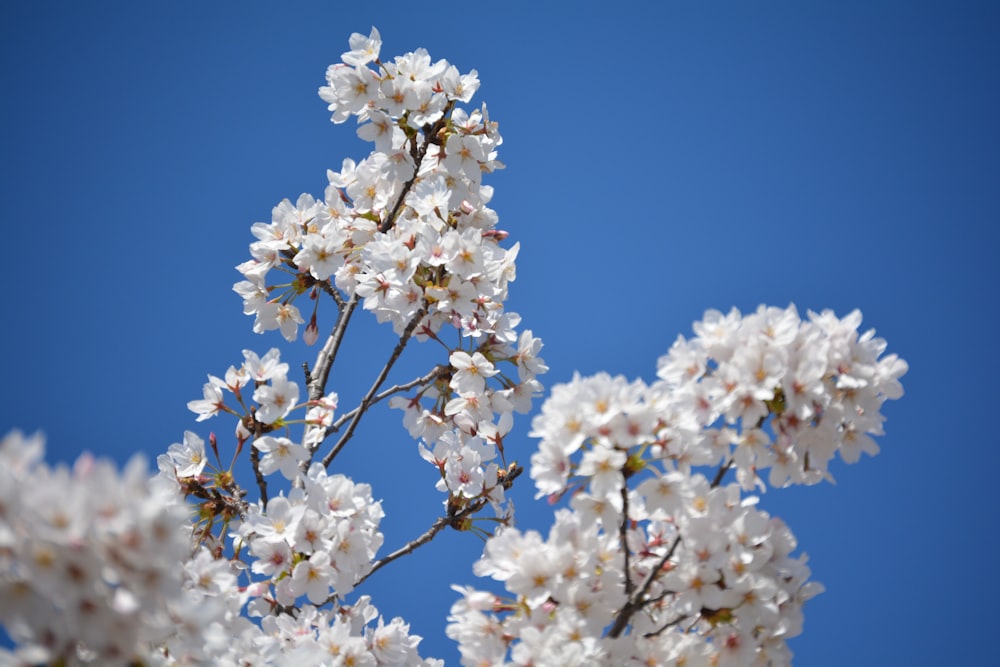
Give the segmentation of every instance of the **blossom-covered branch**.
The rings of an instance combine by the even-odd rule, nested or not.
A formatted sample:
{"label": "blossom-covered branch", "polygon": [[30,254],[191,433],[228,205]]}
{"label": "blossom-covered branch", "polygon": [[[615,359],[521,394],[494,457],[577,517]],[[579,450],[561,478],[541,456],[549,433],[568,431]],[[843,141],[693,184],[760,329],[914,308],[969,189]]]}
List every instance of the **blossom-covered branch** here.
{"label": "blossom-covered branch", "polygon": [[[446,633],[458,642],[464,665],[788,665],[792,658],[786,642],[802,630],[802,604],[820,592],[788,526],[756,507],[766,489],[831,480],[834,458],[850,463],[878,452],[883,402],[903,395],[899,379],[908,369],[873,332],[859,333],[861,317],[763,307],[748,315],[708,311],[690,340],[679,337],[658,364],[658,380],[649,384],[603,373],[556,386],[531,425],[539,445],[530,462],[538,496],[559,504],[549,536],[516,528],[507,493],[522,472],[507,439],[516,413],[529,413],[546,369],[540,342],[505,305],[520,246],[507,246],[483,176],[503,166],[496,157],[501,137],[485,106],[465,110],[479,84],[475,70],[466,74],[420,50],[382,61],[381,36],[356,34],[319,91],[337,125],[356,117],[359,136],[375,146],[363,160],[344,159],[320,199],[304,194],[275,206],[270,222],[251,226],[254,241],[235,288],[258,334],[278,330],[287,342],[318,343],[320,321],[336,312],[302,392],[278,349],[242,352],[242,361],[204,383],[202,397],[187,404],[198,420],[235,419],[232,440],[187,432],[159,458],[153,481],[138,458],[119,471],[86,455],[70,470],[42,465],[42,440],[11,433],[0,445],[0,618],[17,646],[0,654],[3,664],[97,665],[441,665],[417,652],[420,640],[400,618],[387,621],[358,589],[373,573],[423,547],[448,527],[487,536],[478,520],[497,526],[472,572],[502,583],[504,595],[459,586]],[[383,510],[374,484],[354,481],[333,465],[373,406],[384,401],[396,409],[443,496],[443,511],[422,534],[381,558]],[[348,328],[362,310],[391,325],[399,339],[369,385],[328,387]],[[402,355],[422,348],[439,355],[419,377],[384,388]],[[361,399],[338,417],[340,395],[349,391]]]}
{"label": "blossom-covered branch", "polygon": [[[560,510],[547,540],[534,531],[505,530],[489,541],[474,572],[504,582],[509,598],[462,588],[462,599],[453,607],[449,635],[459,641],[464,664],[548,664],[558,657],[560,664],[790,665],[787,640],[802,631],[802,604],[823,589],[810,580],[805,555],[792,556],[797,544],[790,530],[779,520],[755,508],[759,498],[744,493],[832,479],[828,465],[837,454],[848,464],[879,450],[871,436],[882,434],[882,402],[902,395],[899,379],[908,368],[896,355],[881,356],[887,345],[871,331],[859,335],[860,312],[841,319],[826,311],[801,320],[795,308],[761,308],[752,314],[708,312],[691,341],[680,337],[659,363],[658,381],[650,385],[604,374],[556,386],[533,423],[533,435],[542,438],[530,470],[540,496],[570,496],[570,509]],[[697,469],[718,466],[711,481]],[[723,484],[729,470],[735,470],[735,482]]]}

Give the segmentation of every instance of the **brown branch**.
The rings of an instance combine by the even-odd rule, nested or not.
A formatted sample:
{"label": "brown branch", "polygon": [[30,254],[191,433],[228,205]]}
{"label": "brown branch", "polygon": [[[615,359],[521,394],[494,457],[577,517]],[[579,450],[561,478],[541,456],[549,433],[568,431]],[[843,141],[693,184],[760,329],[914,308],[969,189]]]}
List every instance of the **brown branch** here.
{"label": "brown branch", "polygon": [[[426,384],[438,378],[443,370],[449,367],[438,365],[427,374],[403,384],[396,385],[377,394],[370,402],[369,407],[395,394],[403,392],[418,386]],[[327,429],[325,437],[328,437],[339,430],[344,424],[354,417],[361,408],[360,404],[359,406],[343,414]]]}
{"label": "brown branch", "polygon": [[[680,533],[674,538],[674,542],[656,565],[656,566],[637,591],[631,591],[634,585],[628,575],[628,547],[624,544],[625,528],[625,520],[623,520],[621,530],[622,538],[622,546],[625,550],[625,591],[628,595],[628,600],[619,612],[608,636],[614,638],[621,635],[634,615],[652,600],[646,599],[646,595],[661,571],[673,555],[681,541]],[[726,473],[733,465],[733,459],[729,459],[719,467],[712,482],[713,489],[720,485]],[[624,488],[622,494],[623,498],[626,493]]]}
{"label": "brown branch", "polygon": [[326,293],[331,296],[337,305],[339,310],[341,310],[347,305],[338,291],[330,284],[329,280],[325,281],[317,281],[317,285]]}
{"label": "brown branch", "polygon": [[390,563],[414,551],[421,546],[429,542],[442,530],[451,524],[453,519],[448,517],[439,517],[426,532],[419,537],[408,543],[399,549],[374,563],[371,570],[357,581],[355,586],[359,585],[378,570]]}
{"label": "brown branch", "polygon": [[337,321],[333,330],[322,348],[317,355],[312,374],[312,381],[308,387],[309,400],[316,401],[323,397],[331,368],[344,335],[349,321],[359,301],[359,297],[355,293],[343,308],[339,311]]}
{"label": "brown branch", "polygon": [[626,627],[634,614],[638,611],[649,601],[645,599],[647,593],[667,562],[673,555],[682,537],[678,534],[675,538],[673,543],[643,583],[641,587],[632,594],[626,603],[618,613],[612,628],[608,633],[608,637],[615,638],[619,637]]}
{"label": "brown branch", "polygon": [[396,560],[411,553],[421,546],[428,543],[442,530],[448,526],[452,526],[471,515],[475,514],[487,504],[487,499],[479,498],[463,509],[451,515],[437,518],[430,528],[417,538],[383,558],[373,563],[372,569],[355,583],[355,588],[363,582],[378,570]]}
{"label": "brown branch", "polygon": [[651,638],[657,636],[661,634],[666,630],[680,623],[684,619],[683,615],[663,625],[655,631],[649,632],[643,635],[644,638]]}
{"label": "brown branch", "polygon": [[359,422],[373,402],[377,392],[386,379],[393,365],[397,361],[406,345],[410,339],[417,325],[427,313],[428,305],[425,301],[421,307],[407,325],[402,334],[390,357],[380,372],[371,387],[362,400],[347,429],[330,452],[323,460],[324,467],[328,468],[336,456],[351,438]]}
{"label": "brown branch", "polygon": [[259,450],[251,443],[251,452],[250,456],[253,470],[255,475],[258,487],[260,491],[260,498],[263,505],[266,506],[268,502],[267,484],[260,470],[259,464],[260,462],[260,457]]}
{"label": "brown branch", "polygon": [[720,467],[716,474],[711,483],[711,488],[715,488],[719,486],[724,476],[732,466],[735,461],[731,458]]}
{"label": "brown branch", "polygon": [[[627,602],[617,614],[614,625],[607,635],[612,638],[616,638],[624,631],[632,617],[637,612],[651,600],[645,598],[647,593],[667,562],[673,555],[681,540],[681,536],[678,532],[671,546],[654,568],[638,590],[629,595]],[[725,474],[733,465],[733,459],[728,459],[718,470],[711,484],[712,489],[718,487]],[[628,594],[633,585],[628,575],[628,547],[623,544],[626,565],[625,576],[626,593]],[[624,520],[620,531],[624,534]],[[661,628],[658,632],[666,628]]]}
{"label": "brown branch", "polygon": [[414,160],[414,176],[404,183],[403,188],[395,204],[387,217],[379,226],[379,231],[385,233],[393,226],[402,209],[405,198],[415,183],[423,160],[429,147],[433,143],[441,143],[435,139],[438,133],[447,126],[450,114],[455,102],[451,99],[444,110],[443,116],[431,126],[423,126],[424,141],[419,147],[411,146],[411,156]]}
{"label": "brown branch", "polygon": [[625,588],[626,595],[630,596],[633,590],[634,586],[630,576],[630,554],[627,542],[627,525],[629,521],[628,514],[628,484],[623,480],[621,490],[621,494],[623,503],[622,518],[619,528],[619,538],[624,554],[624,562]]}

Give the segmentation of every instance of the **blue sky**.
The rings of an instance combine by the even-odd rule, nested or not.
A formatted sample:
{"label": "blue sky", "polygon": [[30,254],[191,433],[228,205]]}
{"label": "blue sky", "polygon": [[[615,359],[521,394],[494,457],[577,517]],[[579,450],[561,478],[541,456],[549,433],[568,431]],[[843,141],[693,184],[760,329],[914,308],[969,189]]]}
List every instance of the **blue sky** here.
{"label": "blue sky", "polygon": [[[990,2],[747,3],[611,2],[446,4],[313,2],[219,2],[5,2],[0,10],[0,186],[5,216],[3,385],[0,429],[45,430],[52,460],[69,460],[85,449],[124,461],[133,450],[154,457],[190,429],[229,435],[232,422],[196,424],[185,403],[200,396],[206,372],[220,375],[248,349],[280,347],[293,367],[315,355],[274,335],[256,336],[231,287],[251,239],[249,227],[284,197],[323,193],[326,169],[367,153],[351,125],[333,126],[315,91],[353,33],[380,27],[385,57],[422,47],[483,79],[476,101],[486,101],[505,139],[500,156],[509,168],[490,177],[501,224],[522,247],[509,305],[545,343],[546,385],[600,370],[652,379],[657,357],[708,308],[752,310],[760,303],[847,312],[856,307],[910,366],[903,399],[890,405],[881,456],[834,469],[838,485],[769,492],[762,505],[791,524],[827,592],[806,606],[806,634],[791,643],[799,665],[985,664],[992,660],[993,602],[1000,593],[993,571],[1000,545],[994,475],[1000,460],[988,416],[995,415],[1000,170],[1000,7]],[[421,461],[396,412],[378,412],[365,424],[340,465],[384,500],[388,550],[421,533],[441,509],[432,469]],[[386,616],[403,615],[424,638],[423,653],[458,661],[442,630],[455,583],[474,584],[470,566],[481,545],[470,535],[450,534],[373,577],[367,590]],[[335,388],[346,394],[388,354],[391,331],[364,326],[347,338],[351,361]],[[533,505],[529,483],[515,495],[523,527],[547,527],[550,507]],[[507,450],[526,463],[532,449],[524,418]]]}

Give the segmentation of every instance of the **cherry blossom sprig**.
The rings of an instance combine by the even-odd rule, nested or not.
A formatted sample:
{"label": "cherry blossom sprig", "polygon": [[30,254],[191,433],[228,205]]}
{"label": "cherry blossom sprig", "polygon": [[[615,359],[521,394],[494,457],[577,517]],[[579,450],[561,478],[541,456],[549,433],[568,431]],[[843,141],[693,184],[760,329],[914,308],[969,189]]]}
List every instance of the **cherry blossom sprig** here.
{"label": "cherry blossom sprig", "polygon": [[[501,137],[484,108],[469,112],[456,105],[469,101],[479,85],[475,71],[464,75],[444,60],[433,62],[423,49],[385,62],[380,60],[381,37],[375,28],[369,36],[354,35],[341,64],[330,66],[320,96],[327,101],[335,124],[357,116],[360,136],[375,143],[375,150],[359,163],[346,159],[339,172],[328,172],[329,186],[322,202],[303,194],[293,206],[287,199],[274,209],[271,223],[253,225],[252,259],[238,267],[246,278],[234,287],[244,298],[244,311],[255,316],[254,331],[278,329],[291,341],[304,321],[295,302],[308,293],[313,309],[306,337],[311,342],[318,337],[317,311],[322,295],[330,295],[337,309],[337,321],[307,375],[308,400],[319,401],[349,322],[359,303],[380,321],[390,321],[401,340],[346,424],[329,425],[324,435],[339,434],[338,441],[321,459],[328,466],[352,437],[367,409],[380,397],[388,374],[411,337],[439,342],[447,348],[455,382],[443,382],[443,373],[428,378],[414,397],[392,401],[405,410],[410,433],[435,446],[449,429],[458,443],[449,454],[430,460],[441,469],[445,462],[464,480],[444,486],[454,498],[474,498],[489,492],[474,483],[497,475],[488,465],[503,434],[509,431],[512,411],[526,412],[541,386],[535,377],[547,369],[537,355],[542,343],[528,332],[517,335],[518,315],[504,311],[508,283],[515,278],[516,243],[509,251],[499,246],[506,233],[496,229],[497,215],[487,207],[493,189],[482,183],[482,175],[503,166],[495,157]],[[445,343],[440,327],[452,325],[461,338],[457,344]],[[502,374],[495,366],[508,361],[516,366],[517,376]],[[470,439],[488,433],[487,452]],[[272,268],[287,276],[275,282],[269,278]],[[302,443],[312,454],[318,443]],[[503,503],[499,491],[493,491],[495,503]]]}
{"label": "cherry blossom sprig", "polygon": [[[235,286],[259,334],[276,328],[291,343],[306,320],[298,308],[306,298],[312,311],[303,337],[308,345],[319,341],[319,303],[332,303],[337,317],[311,368],[305,365],[305,390],[288,378],[288,367],[274,348],[261,358],[247,349],[241,367],[230,367],[223,379],[210,375],[201,399],[188,403],[200,421],[223,414],[236,416],[237,456],[247,441],[261,499],[244,504],[238,518],[225,517],[244,582],[246,608],[270,627],[273,619],[314,617],[326,605],[345,609],[346,596],[373,572],[428,542],[444,527],[469,530],[476,514],[491,504],[502,522],[511,519],[504,495],[522,470],[515,462],[507,463],[503,444],[516,412],[528,412],[546,366],[539,356],[541,342],[528,331],[516,332],[520,317],[504,310],[508,283],[514,279],[518,246],[502,248],[506,233],[496,229],[497,215],[487,206],[493,192],[481,176],[503,166],[495,157],[501,139],[485,108],[469,112],[459,107],[479,88],[475,72],[463,76],[445,61],[434,62],[421,50],[382,63],[378,31],[367,37],[355,34],[341,64],[331,66],[319,95],[329,103],[335,124],[357,116],[360,137],[373,141],[376,149],[362,161],[345,160],[339,172],[330,171],[323,200],[302,194],[294,205],[286,199],[273,210],[271,223],[252,226],[251,260],[237,267],[245,278]],[[378,527],[382,513],[368,486],[326,472],[372,406],[386,399],[404,411],[404,419],[423,456],[440,471],[439,488],[447,493],[444,512],[425,533],[377,561],[373,560],[384,539]],[[325,389],[349,324],[358,307],[393,325],[400,339],[356,406],[337,415],[339,396]],[[412,338],[441,345],[445,358],[423,376],[385,389],[391,371]],[[172,461],[163,470],[172,470],[180,489],[211,510],[223,499],[242,498],[237,487],[220,494],[218,484],[205,486],[197,476],[185,477],[184,461]],[[288,493],[269,493],[269,478],[277,472],[292,485]],[[221,535],[204,538],[218,555]],[[303,437],[294,440],[292,429],[301,424]]]}
{"label": "cherry blossom sprig", "polygon": [[[882,435],[881,403],[903,395],[899,380],[908,366],[894,354],[878,359],[887,345],[871,331],[859,336],[860,313],[856,310],[841,321],[827,310],[802,322],[793,305],[786,309],[763,307],[745,318],[735,309],[725,316],[712,310],[694,327],[699,336],[689,341],[680,336],[658,365],[659,382],[649,386],[604,374],[556,387],[533,424],[533,434],[542,439],[531,470],[541,496],[564,491],[572,473],[590,480],[592,486],[620,479],[622,454],[630,448],[652,458],[671,462],[685,472],[692,466],[733,466],[744,490],[767,489],[760,471],[769,470],[768,480],[773,487],[832,479],[827,466],[836,454],[849,464],[857,461],[862,451],[873,454],[879,451],[871,435]],[[577,469],[568,457],[582,448],[584,453]]]}
{"label": "cherry blossom sprig", "polygon": [[205,549],[192,550],[192,529],[187,508],[169,482],[150,480],[143,458],[136,455],[120,473],[112,463],[83,454],[72,467],[50,468],[42,462],[44,439],[39,435],[28,438],[15,431],[0,441],[0,621],[16,644],[15,652],[0,651],[1,664],[106,665],[159,664],[165,642],[190,646],[175,655],[212,652],[213,636],[238,624],[238,602],[234,608],[235,579],[226,566],[203,566],[215,558]]}
{"label": "cherry blossom sprig", "polygon": [[[859,336],[860,312],[839,320],[829,311],[801,320],[793,305],[786,309],[762,307],[752,314],[708,312],[690,342],[680,337],[659,363],[659,380],[651,385],[602,374],[556,386],[533,423],[533,435],[542,438],[530,471],[542,498],[571,494],[569,510],[560,510],[547,540],[535,532],[506,528],[490,540],[474,572],[504,582],[509,598],[460,587],[463,598],[453,607],[448,633],[459,642],[464,664],[538,664],[559,658],[562,664],[726,665],[791,664],[786,640],[802,632],[802,604],[823,589],[809,578],[806,556],[792,556],[797,543],[783,522],[754,508],[759,500],[742,492],[766,487],[762,470],[773,487],[831,479],[827,464],[837,454],[849,464],[878,451],[870,435],[882,435],[881,403],[903,394],[899,379],[908,368],[895,354],[880,358],[886,345],[870,331]],[[718,466],[710,479],[695,469]],[[736,483],[722,484],[729,470],[735,470]]]}

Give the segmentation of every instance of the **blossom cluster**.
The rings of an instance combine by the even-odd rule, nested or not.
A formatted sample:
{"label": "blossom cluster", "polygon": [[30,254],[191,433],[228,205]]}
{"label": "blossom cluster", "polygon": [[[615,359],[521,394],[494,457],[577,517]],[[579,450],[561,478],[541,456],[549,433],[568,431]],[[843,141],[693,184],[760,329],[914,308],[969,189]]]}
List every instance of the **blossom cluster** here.
{"label": "blossom cluster", "polygon": [[[200,549],[192,556],[191,524],[182,499],[167,485],[151,482],[142,457],[134,457],[120,474],[112,463],[83,454],[72,467],[51,468],[41,462],[45,443],[40,435],[27,438],[13,431],[0,442],[0,620],[17,646],[14,652],[0,651],[1,664],[83,664],[122,665],[154,662],[164,657],[164,646],[175,646],[174,655],[205,655],[224,633],[220,630],[233,618],[228,601],[196,583],[207,572],[201,565],[215,561]],[[224,573],[210,578],[231,593],[235,591],[235,576]]]}
{"label": "blossom cluster", "polygon": [[315,463],[299,478],[301,485],[292,489],[290,495],[271,498],[266,504],[252,505],[238,531],[237,547],[246,547],[252,562],[251,573],[267,577],[252,586],[259,597],[254,604],[263,613],[270,613],[275,606],[291,607],[303,596],[316,606],[336,597],[341,598],[352,591],[355,583],[370,569],[372,560],[384,539],[378,527],[383,515],[380,504],[372,499],[368,484],[356,484],[343,475],[328,475],[321,464]]}
{"label": "blossom cluster", "polygon": [[[903,395],[899,379],[907,370],[906,363],[893,354],[880,358],[887,344],[871,331],[859,335],[860,311],[839,320],[832,312],[813,313],[803,322],[793,305],[785,309],[764,306],[745,318],[735,308],[727,316],[713,310],[693,326],[697,336],[689,341],[680,336],[658,364],[658,382],[648,386],[603,374],[556,387],[533,423],[533,435],[541,438],[539,451],[533,458],[532,475],[542,496],[564,491],[572,473],[588,478],[599,494],[620,481],[625,453],[637,446],[647,447],[650,458],[674,462],[685,474],[693,466],[731,465],[744,489],[767,488],[761,472],[768,470],[768,484],[776,487],[831,479],[829,464],[837,453],[847,463],[857,462],[862,451],[873,455],[879,451],[871,435],[882,435],[882,402]],[[584,446],[577,470],[568,458]]]}
{"label": "blossom cluster", "polygon": [[[560,664],[726,665],[791,664],[786,640],[802,631],[802,603],[823,589],[810,578],[805,556],[792,556],[796,542],[787,526],[755,508],[758,499],[742,492],[766,487],[761,470],[773,487],[829,479],[828,464],[837,452],[847,462],[856,462],[861,451],[878,452],[871,435],[882,434],[881,403],[903,393],[899,380],[908,366],[893,354],[880,359],[886,344],[871,331],[858,335],[859,312],[840,320],[829,311],[801,320],[793,306],[785,309],[763,307],[745,318],[735,309],[726,316],[710,310],[690,341],[680,337],[659,363],[658,381],[652,384],[601,374],[556,386],[533,423],[533,435],[542,438],[530,470],[541,497],[571,494],[569,510],[561,510],[547,541],[537,533],[506,529],[490,540],[474,572],[504,582],[508,598],[465,588],[452,611],[449,635],[459,641],[464,664],[545,664],[558,658]],[[711,479],[695,469],[718,466]],[[730,469],[735,469],[736,482],[722,484]]]}
{"label": "blossom cluster", "polygon": [[[380,504],[372,499],[371,488],[325,470],[371,402],[392,396],[390,404],[404,411],[404,423],[413,437],[421,439],[420,454],[438,469],[449,517],[464,516],[487,501],[502,513],[511,470],[504,461],[503,438],[512,427],[513,412],[528,412],[541,386],[536,377],[547,370],[539,355],[542,343],[528,331],[516,332],[520,317],[504,310],[508,282],[514,279],[518,246],[502,248],[506,233],[496,229],[496,215],[487,205],[493,193],[480,176],[501,166],[494,151],[502,139],[484,109],[467,113],[455,105],[468,101],[478,86],[475,72],[463,75],[445,61],[432,62],[423,50],[381,63],[377,30],[367,37],[355,34],[341,64],[330,67],[321,94],[339,124],[354,114],[360,122],[359,136],[375,142],[375,150],[358,164],[346,159],[339,173],[329,172],[324,201],[302,194],[294,206],[286,199],[274,209],[271,223],[253,225],[252,259],[237,267],[245,278],[235,286],[258,333],[277,329],[291,342],[305,321],[296,304],[306,294],[313,310],[303,338],[310,345],[318,339],[318,305],[329,297],[338,312],[335,327],[313,370],[317,378],[329,367],[356,304],[393,324],[403,346],[409,337],[438,342],[448,350],[446,362],[406,388],[417,392],[406,398],[397,387],[377,394],[378,383],[356,408],[334,419],[339,400],[337,393],[319,394],[307,371],[305,392],[292,380],[276,348],[262,356],[245,349],[243,365],[230,367],[222,378],[210,375],[201,399],[187,404],[200,421],[225,413],[237,416],[237,450],[250,441],[262,497],[258,503],[244,503],[229,474],[204,475],[204,442],[191,432],[161,460],[161,473],[199,504],[202,528],[197,537],[220,557],[228,547],[210,532],[218,517],[229,534],[234,564],[246,580],[241,600],[269,634],[285,637],[280,655],[304,661],[340,616],[321,610],[329,604],[347,614],[346,596],[369,574],[382,541]],[[384,630],[409,647],[398,664],[420,664],[413,638],[395,621]],[[287,494],[266,498],[266,478],[276,472],[293,484]],[[337,624],[355,644],[373,632],[365,624]],[[342,428],[347,432],[325,457],[319,446]],[[303,423],[301,442],[291,439],[290,426]],[[445,340],[444,325],[455,331],[455,343]],[[294,652],[286,638],[294,625]],[[351,664],[366,664],[358,653]],[[305,408],[304,420],[292,413]]]}
{"label": "blossom cluster", "polygon": [[[331,66],[319,95],[329,102],[335,123],[356,115],[362,124],[357,134],[374,142],[376,149],[359,164],[346,158],[339,172],[328,171],[329,186],[321,202],[304,193],[293,206],[287,199],[274,209],[271,224],[257,223],[251,229],[258,240],[250,246],[252,259],[238,267],[245,278],[234,287],[244,299],[245,313],[255,315],[254,331],[278,329],[291,342],[304,321],[294,301],[303,294],[334,293],[334,287],[350,298],[357,296],[381,321],[392,320],[398,334],[416,316],[422,336],[431,334],[450,321],[468,337],[495,334],[509,339],[514,321],[502,309],[518,248],[506,251],[498,244],[507,234],[496,229],[497,214],[487,207],[493,188],[481,184],[481,174],[501,167],[494,150],[502,140],[485,110],[468,113],[454,104],[468,101],[479,85],[474,71],[463,76],[445,60],[433,62],[423,49],[386,63],[376,60],[381,43],[377,29],[369,37],[355,36],[342,64]],[[280,268],[289,282],[269,285],[269,271]],[[367,67],[374,60],[380,69]]]}
{"label": "blossom cluster", "polygon": [[[242,506],[226,518],[234,544],[232,558],[221,558],[224,548],[203,530],[196,535],[214,549],[203,548],[185,565],[192,581],[207,594],[220,596],[234,612],[228,618],[228,640],[211,653],[191,658],[189,645],[176,635],[171,639],[168,664],[271,665],[326,665],[334,654],[344,665],[434,665],[417,654],[420,637],[409,633],[409,626],[397,617],[387,624],[366,596],[349,606],[343,600],[370,569],[372,561],[384,538],[378,527],[383,513],[368,484],[356,484],[343,475],[328,475],[321,463],[314,463],[302,474],[295,466],[294,485],[289,494]],[[203,440],[188,432],[183,443],[174,445],[159,459],[160,477],[179,492],[222,499],[222,493],[196,492],[207,487],[216,492],[228,473],[216,474],[214,483],[204,474],[207,458]],[[268,354],[272,366],[279,367],[277,354]],[[247,359],[257,361],[257,356],[247,352]],[[238,574],[244,581],[235,589]],[[208,513],[202,505],[201,520]]]}
{"label": "blossom cluster", "polygon": [[[690,502],[669,521],[650,521],[624,532],[631,559],[624,561],[619,530],[602,525],[585,511],[559,510],[547,540],[535,531],[505,530],[490,541],[474,572],[504,582],[508,597],[456,586],[463,597],[453,606],[447,635],[459,642],[464,664],[657,665],[710,665],[789,664],[791,656],[784,641],[802,631],[801,604],[823,588],[807,580],[810,573],[804,557],[792,558],[795,540],[784,524],[740,500],[737,485],[712,488],[702,476],[688,493]],[[630,618],[626,633],[610,633],[623,609],[630,609],[630,590],[643,589],[645,604]]]}
{"label": "blossom cluster", "polygon": [[[254,448],[264,454],[258,467],[263,476],[279,471],[286,480],[295,480],[301,469],[306,469],[311,456],[326,437],[326,430],[331,426],[339,399],[335,392],[312,401],[300,403],[300,386],[288,378],[289,365],[280,361],[280,350],[272,348],[262,357],[251,350],[243,350],[244,362],[240,367],[230,366],[223,379],[210,374],[203,388],[203,399],[188,401],[188,408],[197,415],[200,422],[224,412],[240,417],[236,429],[236,437],[242,442],[252,438]],[[286,436],[272,435],[278,429],[287,426],[287,420],[292,410],[309,407],[302,421],[305,427],[302,443],[296,443]],[[248,405],[242,390],[253,381],[252,404]],[[226,404],[226,393],[232,393],[237,406]]]}
{"label": "blossom cluster", "polygon": [[[178,491],[200,477],[205,458],[204,443],[191,433],[160,460],[160,475],[151,479],[141,458],[133,458],[120,474],[111,463],[82,455],[72,468],[50,468],[42,463],[43,440],[13,432],[0,441],[0,620],[15,643],[14,650],[0,649],[0,665],[202,666],[225,667],[350,665],[431,667],[441,662],[421,659],[416,650],[420,640],[400,618],[387,623],[366,596],[335,611],[304,602],[295,614],[270,614],[277,597],[289,605],[300,594],[321,605],[332,588],[338,594],[349,591],[359,563],[367,563],[382,534],[357,528],[361,517],[380,516],[380,510],[365,492],[356,493],[345,479],[310,470],[311,498],[327,498],[321,513],[277,497],[270,502],[271,517],[265,520],[253,512],[240,531],[248,548],[259,556],[252,569],[255,574],[282,575],[273,596],[268,581],[239,584],[242,568],[206,548],[193,546],[190,512]],[[279,564],[264,553],[282,553],[279,542],[288,549],[287,563]],[[319,556],[325,548],[332,560]],[[181,466],[199,460],[193,469]]]}
{"label": "blossom cluster", "polygon": [[[449,494],[450,507],[462,507],[474,498],[486,498],[500,510],[504,499],[502,438],[511,428],[513,412],[529,412],[532,398],[542,390],[536,376],[548,370],[538,355],[542,342],[528,331],[516,332],[521,317],[504,309],[509,282],[516,277],[517,244],[507,250],[499,244],[508,234],[496,228],[497,214],[488,207],[493,188],[482,183],[482,175],[502,167],[495,152],[502,140],[486,109],[468,111],[456,105],[469,102],[480,84],[475,71],[463,75],[445,60],[433,61],[423,48],[386,62],[379,60],[381,37],[375,28],[368,37],[355,33],[341,63],[330,67],[321,94],[337,124],[357,116],[359,137],[374,143],[374,151],[360,162],[345,159],[339,172],[328,171],[329,184],[322,201],[304,193],[293,206],[287,199],[274,209],[271,223],[253,225],[252,259],[237,267],[244,277],[234,288],[244,299],[244,312],[255,316],[254,331],[278,329],[291,342],[305,320],[296,302],[308,293],[313,311],[305,335],[311,343],[318,335],[317,312],[322,295],[331,295],[343,319],[358,301],[401,335],[435,340],[449,349],[448,364],[411,397],[395,396],[390,404],[404,411],[404,422],[413,437],[422,439],[422,456],[440,470],[439,488]],[[449,324],[459,334],[457,344],[445,340],[441,328]],[[272,269],[282,277],[272,281]]]}

